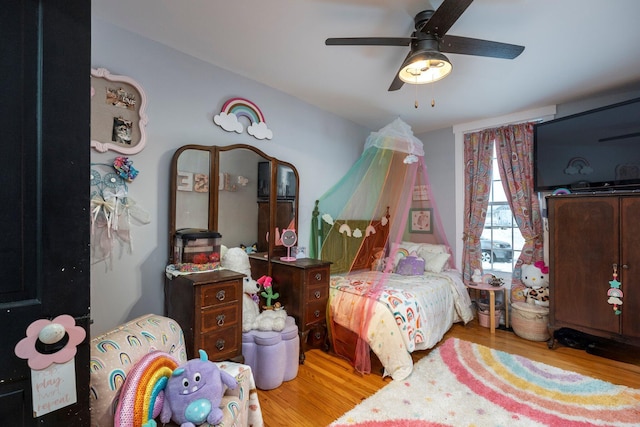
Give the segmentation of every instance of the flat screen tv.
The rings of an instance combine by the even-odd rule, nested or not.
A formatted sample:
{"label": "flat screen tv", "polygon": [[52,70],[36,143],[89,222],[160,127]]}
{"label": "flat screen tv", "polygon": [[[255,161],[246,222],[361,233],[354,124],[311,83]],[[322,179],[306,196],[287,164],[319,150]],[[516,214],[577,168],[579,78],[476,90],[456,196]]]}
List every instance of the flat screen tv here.
{"label": "flat screen tv", "polygon": [[[277,176],[277,200],[294,200],[296,196],[296,179],[294,173],[289,166],[278,165]],[[270,194],[271,172],[271,166],[270,162],[258,162],[258,199],[265,200],[269,198]]]}
{"label": "flat screen tv", "polygon": [[534,185],[536,191],[553,191],[559,189],[566,189],[572,191],[632,190],[640,189],[640,98],[627,101],[534,125]]}

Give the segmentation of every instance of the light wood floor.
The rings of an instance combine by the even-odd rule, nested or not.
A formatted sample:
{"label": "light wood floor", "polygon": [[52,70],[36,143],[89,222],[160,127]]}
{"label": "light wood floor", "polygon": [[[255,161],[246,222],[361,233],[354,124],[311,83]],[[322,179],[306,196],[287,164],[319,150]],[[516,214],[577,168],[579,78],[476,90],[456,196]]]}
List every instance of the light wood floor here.
{"label": "light wood floor", "polygon": [[[389,378],[383,379],[378,370],[371,374],[364,376],[354,372],[353,368],[343,360],[319,350],[311,350],[306,353],[306,362],[300,365],[298,375],[294,380],[286,382],[276,389],[258,392],[266,427],[295,426],[323,426],[327,425],[390,382]],[[476,343],[513,354],[518,354],[543,363],[615,383],[635,388],[640,388],[640,367],[591,355],[584,351],[558,346],[552,350],[548,349],[546,342],[536,342],[525,340],[508,331],[497,330],[495,335],[491,334],[488,328],[480,327],[475,320],[466,325],[455,324],[443,339],[454,337]],[[429,351],[420,351],[413,354],[414,362],[429,354]]]}

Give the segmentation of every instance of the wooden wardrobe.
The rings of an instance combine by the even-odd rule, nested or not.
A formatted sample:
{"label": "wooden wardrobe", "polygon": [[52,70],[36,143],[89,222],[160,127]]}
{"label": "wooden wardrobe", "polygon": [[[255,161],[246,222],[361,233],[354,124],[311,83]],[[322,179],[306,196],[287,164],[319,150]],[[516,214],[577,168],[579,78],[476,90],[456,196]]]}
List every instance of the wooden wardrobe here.
{"label": "wooden wardrobe", "polygon": [[[563,326],[597,336],[640,346],[640,193],[612,193],[548,196],[547,201],[549,223],[550,255],[550,308],[549,325],[552,333]],[[614,307],[616,292],[610,292],[615,273],[620,284],[619,289],[623,293],[621,306]]]}

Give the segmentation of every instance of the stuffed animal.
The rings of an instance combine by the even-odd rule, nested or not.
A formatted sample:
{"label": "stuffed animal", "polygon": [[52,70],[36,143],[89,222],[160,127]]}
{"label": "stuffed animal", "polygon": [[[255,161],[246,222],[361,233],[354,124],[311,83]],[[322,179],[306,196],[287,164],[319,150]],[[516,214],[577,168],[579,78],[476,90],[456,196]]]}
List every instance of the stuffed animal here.
{"label": "stuffed animal", "polygon": [[203,424],[205,421],[212,425],[220,423],[224,415],[220,407],[225,390],[223,384],[233,390],[239,385],[234,377],[226,372],[219,369],[217,365],[209,361],[207,354],[204,350],[199,350],[200,358],[190,360],[175,369],[167,381],[164,393],[164,401],[160,416],[160,421],[165,424],[172,420],[182,427],[192,427]]}
{"label": "stuffed animal", "polygon": [[245,332],[256,328],[256,319],[260,312],[259,307],[259,300],[258,293],[260,289],[259,285],[251,276],[251,268],[247,252],[241,248],[237,247],[227,249],[221,260],[221,265],[226,269],[232,270],[245,275],[243,282],[243,304],[242,327],[242,331]]}
{"label": "stuffed animal", "polygon": [[384,258],[385,253],[384,249],[380,249],[375,252],[373,256],[373,260],[371,266],[371,270],[374,271],[384,271],[385,263],[385,256]]}
{"label": "stuffed animal", "polygon": [[250,246],[247,246],[243,244],[240,244],[240,248],[246,251],[247,254],[251,254],[257,252],[257,242]]}
{"label": "stuffed animal", "polygon": [[481,270],[479,269],[474,269],[474,270],[473,274],[471,278],[472,282],[477,283],[482,283],[482,277]]}
{"label": "stuffed animal", "polygon": [[261,295],[266,300],[267,306],[263,307],[263,311],[257,316],[255,323],[255,329],[263,331],[282,331],[285,326],[287,314],[286,312],[279,302],[271,305],[272,301],[276,299],[280,296],[278,292],[273,292],[273,282],[271,276],[262,276],[257,281],[262,287],[264,289]]}
{"label": "stuffed animal", "polygon": [[522,275],[521,280],[527,288],[524,292],[527,303],[547,307],[549,306],[549,272],[548,268],[543,261],[539,261],[532,264],[523,264],[521,268]]}
{"label": "stuffed animal", "polygon": [[281,307],[280,303],[275,303],[272,309],[266,309],[261,312],[256,319],[256,325],[255,329],[263,331],[282,331],[286,325],[287,314],[283,307]]}

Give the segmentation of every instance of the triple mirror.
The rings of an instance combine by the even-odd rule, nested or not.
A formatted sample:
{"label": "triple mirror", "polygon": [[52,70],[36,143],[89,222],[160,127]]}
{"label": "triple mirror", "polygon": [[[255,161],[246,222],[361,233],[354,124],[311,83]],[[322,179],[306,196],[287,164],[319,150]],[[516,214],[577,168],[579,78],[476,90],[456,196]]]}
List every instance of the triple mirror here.
{"label": "triple mirror", "polygon": [[229,248],[242,246],[253,247],[256,252],[264,254],[269,260],[273,256],[286,254],[286,249],[277,238],[283,230],[292,228],[298,231],[297,222],[299,180],[298,173],[294,166],[267,155],[255,147],[248,145],[215,146],[187,145],[178,149],[174,155],[171,164],[169,244],[171,257],[176,230],[187,228],[205,229],[218,232],[222,235],[221,243]]}

